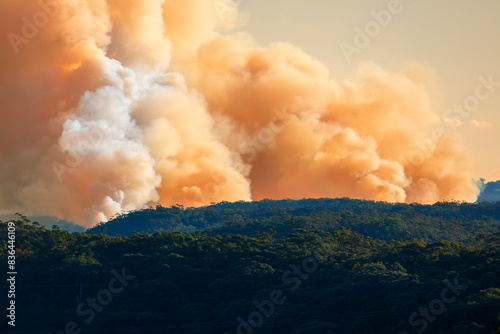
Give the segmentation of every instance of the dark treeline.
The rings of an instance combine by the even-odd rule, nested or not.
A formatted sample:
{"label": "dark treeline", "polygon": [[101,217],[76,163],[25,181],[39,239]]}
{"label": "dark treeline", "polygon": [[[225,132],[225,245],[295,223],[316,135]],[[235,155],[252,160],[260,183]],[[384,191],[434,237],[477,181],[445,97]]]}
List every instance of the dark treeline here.
{"label": "dark treeline", "polygon": [[145,232],[151,234],[156,232],[177,231],[187,233],[200,232],[214,234],[231,233],[254,237],[257,233],[272,230],[276,233],[275,238],[279,239],[291,233],[298,228],[317,228],[332,232],[344,227],[361,234],[384,241],[417,239],[429,242],[441,240],[456,241],[464,241],[472,234],[494,233],[500,229],[500,202],[463,203],[451,202],[441,202],[431,205],[388,203],[341,198],[339,199],[265,200],[254,202],[242,202],[230,203],[226,202],[202,208],[185,208],[178,206],[168,208],[160,206],[123,214],[106,223],[89,230],[88,233],[101,233],[130,236],[134,232]]}
{"label": "dark treeline", "polygon": [[[319,228],[298,229],[277,239],[274,231],[261,231],[253,237],[233,234],[201,233],[186,234],[179,232],[133,233],[129,236],[111,236],[104,234],[69,233],[56,227],[50,230],[22,216],[16,223],[17,271],[16,300],[17,312],[16,327],[7,329],[9,333],[100,333],[145,334],[165,333],[184,334],[264,333],[268,334],[367,333],[496,333],[500,309],[500,234],[484,234],[468,238],[467,243],[451,241],[426,242],[421,240],[382,241],[341,228],[335,231],[324,231]],[[457,204],[443,204],[424,208],[430,211],[411,213],[411,207],[385,206],[368,202],[366,211],[375,216],[396,215],[408,226],[407,217],[466,220],[497,223],[498,205],[484,210],[486,219],[473,212],[466,213]],[[7,223],[0,223],[1,245],[0,262],[7,263]],[[311,207],[301,206],[281,214],[284,220],[300,216],[291,214],[295,210],[302,210],[302,217],[314,216]],[[318,211],[318,216],[329,212],[347,216],[352,208],[346,207],[338,210]],[[6,332],[6,303],[0,330]],[[262,221],[277,219],[275,214],[266,215],[264,210]],[[453,238],[465,235],[467,228],[458,234],[448,231]],[[170,213],[173,209],[160,208],[160,213]],[[369,217],[357,212],[360,218],[370,222]],[[429,236],[435,237],[437,232],[429,232]],[[440,217],[439,208],[446,216]]]}

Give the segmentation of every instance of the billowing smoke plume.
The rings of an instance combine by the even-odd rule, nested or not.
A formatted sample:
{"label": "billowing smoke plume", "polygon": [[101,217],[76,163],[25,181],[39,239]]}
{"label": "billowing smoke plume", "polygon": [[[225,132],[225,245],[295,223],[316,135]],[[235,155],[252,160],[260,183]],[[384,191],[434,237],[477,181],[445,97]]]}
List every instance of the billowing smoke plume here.
{"label": "billowing smoke plume", "polygon": [[20,211],[26,214],[50,215],[88,225],[104,220],[122,210],[139,209],[155,203],[197,205],[213,202],[270,198],[332,197],[344,196],[390,201],[430,203],[446,199],[475,200],[477,189],[471,181],[468,157],[454,136],[429,132],[439,124],[425,81],[413,74],[425,71],[413,65],[390,73],[372,64],[362,65],[355,82],[336,82],[323,65],[292,45],[278,42],[267,48],[259,47],[248,34],[228,32],[243,19],[229,0],[24,0],[1,2],[0,99],[0,213]]}

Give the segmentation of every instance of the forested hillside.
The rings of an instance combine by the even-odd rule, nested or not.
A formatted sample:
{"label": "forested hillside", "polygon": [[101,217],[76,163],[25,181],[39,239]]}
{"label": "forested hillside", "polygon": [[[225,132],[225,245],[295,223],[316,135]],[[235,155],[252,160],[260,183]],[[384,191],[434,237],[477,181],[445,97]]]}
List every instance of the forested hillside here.
{"label": "forested hillside", "polygon": [[258,232],[268,232],[275,233],[274,237],[279,239],[288,235],[298,228],[311,228],[315,227],[332,232],[344,227],[363,235],[384,241],[417,239],[432,242],[440,240],[459,241],[467,239],[473,234],[494,233],[500,229],[500,202],[463,203],[451,202],[440,202],[433,205],[410,204],[378,202],[341,198],[337,199],[272,200],[253,202],[222,203],[202,208],[185,208],[178,206],[167,208],[159,206],[123,214],[106,223],[89,230],[88,233],[105,233],[111,235],[119,235],[130,236],[132,232],[147,233],[164,232],[172,230],[187,233],[199,231],[203,233],[216,234],[231,233],[254,237]]}
{"label": "forested hillside", "polygon": [[[16,294],[17,319],[15,328],[9,328],[10,333],[90,333],[151,334],[161,333],[186,334],[260,333],[265,334],[370,333],[495,333],[500,309],[500,233],[478,236],[468,244],[445,241],[430,243],[422,241],[400,241],[382,242],[345,229],[329,232],[318,229],[300,229],[278,240],[268,233],[262,232],[253,237],[230,234],[185,234],[173,231],[153,234],[135,233],[130,237],[101,234],[70,233],[56,228],[49,230],[23,218],[16,222],[17,271]],[[0,261],[7,263],[7,223],[0,223],[1,244]],[[443,211],[457,219],[463,214],[459,206],[443,205]],[[0,331],[6,332],[6,305]],[[439,206],[427,208],[438,218]],[[408,208],[402,207],[401,217],[406,217]],[[476,215],[471,211],[467,219]]]}
{"label": "forested hillside", "polygon": [[483,185],[483,188],[477,200],[478,202],[489,201],[500,201],[500,181],[496,181],[494,182],[489,182]]}

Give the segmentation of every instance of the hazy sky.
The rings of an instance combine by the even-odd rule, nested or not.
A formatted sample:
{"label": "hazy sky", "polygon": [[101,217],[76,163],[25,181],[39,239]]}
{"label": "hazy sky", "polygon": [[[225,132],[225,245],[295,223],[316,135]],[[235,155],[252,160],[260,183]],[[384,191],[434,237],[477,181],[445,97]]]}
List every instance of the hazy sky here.
{"label": "hazy sky", "polygon": [[[89,226],[118,214],[158,204],[196,206],[222,201],[317,197],[348,197],[396,202],[433,203],[444,200],[475,201],[479,191],[474,178],[499,179],[500,163],[496,153],[496,135],[500,120],[500,70],[497,60],[500,49],[500,0],[476,2],[448,1],[452,6],[421,0],[390,1],[218,0],[48,1],[0,1],[0,75],[0,144],[0,213],[51,216]],[[238,2],[245,14],[239,16],[233,2]]]}
{"label": "hazy sky", "polygon": [[[402,0],[391,16],[390,22],[377,33],[372,13],[387,10],[390,1],[272,0],[240,0],[240,7],[249,14],[249,22],[240,29],[252,33],[259,43],[266,45],[278,40],[291,42],[326,64],[335,80],[353,79],[360,62],[371,61],[390,69],[406,62],[417,62],[428,66],[435,71],[438,85],[437,114],[444,116],[448,109],[465,101],[467,97],[474,96],[476,87],[480,84],[479,77],[487,79],[491,75],[494,82],[500,82],[500,1],[495,0],[473,1],[460,0],[456,1]],[[477,163],[477,177],[484,177],[489,180],[500,179],[500,158],[498,151],[500,116],[500,87],[493,87],[494,91],[489,97],[481,100],[477,109],[471,104],[469,117],[456,116],[463,122],[456,130],[461,133],[466,146],[472,153]],[[369,45],[360,49],[359,54],[352,54],[351,62],[347,61],[340,46],[343,42],[355,46],[356,27],[364,30],[367,25],[375,29]],[[444,131],[452,131],[452,126],[443,126]],[[467,101],[473,103],[474,98]]]}

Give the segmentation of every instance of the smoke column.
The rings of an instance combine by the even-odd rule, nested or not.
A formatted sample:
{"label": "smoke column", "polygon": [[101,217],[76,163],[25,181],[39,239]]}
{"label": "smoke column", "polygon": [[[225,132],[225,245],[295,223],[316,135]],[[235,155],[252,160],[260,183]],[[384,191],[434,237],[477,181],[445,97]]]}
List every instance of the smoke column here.
{"label": "smoke column", "polygon": [[135,210],[159,203],[163,205],[181,204],[197,206],[213,202],[273,198],[333,197],[345,196],[386,201],[431,203],[441,200],[475,200],[478,190],[471,180],[470,160],[455,134],[432,135],[431,130],[441,122],[432,105],[429,76],[415,74],[429,71],[416,65],[408,65],[396,71],[387,71],[371,63],[360,66],[355,82],[334,80],[326,67],[293,45],[278,42],[266,48],[258,46],[249,34],[230,32],[245,19],[230,0],[25,0],[0,2],[0,128],[0,213],[22,212],[26,214],[49,215],[91,226],[123,210]]}

